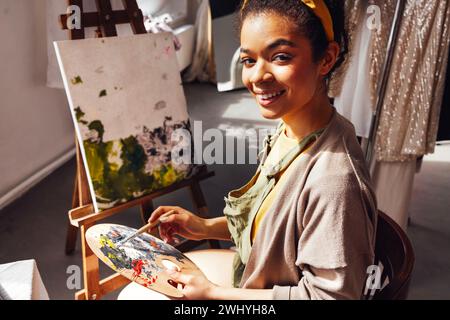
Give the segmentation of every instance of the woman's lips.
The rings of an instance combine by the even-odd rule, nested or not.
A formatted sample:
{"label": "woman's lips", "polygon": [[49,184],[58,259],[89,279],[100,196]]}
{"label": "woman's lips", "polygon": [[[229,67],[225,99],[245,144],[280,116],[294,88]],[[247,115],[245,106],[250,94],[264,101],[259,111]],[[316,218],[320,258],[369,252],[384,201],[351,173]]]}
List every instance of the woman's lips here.
{"label": "woman's lips", "polygon": [[256,93],[256,98],[258,102],[261,106],[268,106],[272,104],[278,100],[286,91],[284,90],[279,90],[281,91],[271,92]]}

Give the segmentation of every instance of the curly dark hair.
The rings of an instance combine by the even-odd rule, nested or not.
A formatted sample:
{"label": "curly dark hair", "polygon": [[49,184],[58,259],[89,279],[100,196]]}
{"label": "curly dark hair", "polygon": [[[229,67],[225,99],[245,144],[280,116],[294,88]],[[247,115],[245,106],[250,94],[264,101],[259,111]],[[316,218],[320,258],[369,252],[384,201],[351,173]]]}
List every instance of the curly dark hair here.
{"label": "curly dark hair", "polygon": [[[309,7],[299,0],[249,0],[238,16],[238,31],[240,33],[244,20],[249,16],[264,13],[275,13],[288,18],[298,26],[298,31],[310,41],[312,49],[314,62],[318,62],[323,57],[328,46],[328,42],[325,30],[321,21]],[[334,35],[334,39],[340,46],[340,53],[334,66],[325,78],[329,79],[334,71],[341,66],[345,59],[348,52],[348,39],[345,21],[344,0],[324,0],[329,10],[333,21]],[[245,1],[242,1],[240,7],[241,9]]]}

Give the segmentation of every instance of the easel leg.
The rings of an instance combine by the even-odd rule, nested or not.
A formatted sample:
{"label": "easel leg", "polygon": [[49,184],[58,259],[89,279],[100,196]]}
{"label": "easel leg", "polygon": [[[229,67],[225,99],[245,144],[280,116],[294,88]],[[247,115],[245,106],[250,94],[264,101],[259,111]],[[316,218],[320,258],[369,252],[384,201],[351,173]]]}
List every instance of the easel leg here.
{"label": "easel leg", "polygon": [[96,300],[101,298],[99,280],[100,282],[99,269],[99,262],[97,258],[89,247],[86,240],[85,234],[87,230],[92,225],[84,225],[80,227],[81,235],[82,248],[83,266],[83,275],[84,279],[85,299],[88,300]]}
{"label": "easel leg", "polygon": [[[68,255],[72,254],[75,250],[77,237],[78,233],[78,228],[72,225],[69,220],[67,229],[66,242],[65,251],[67,255]],[[73,209],[79,206],[78,187],[78,177],[77,179],[78,174],[76,174],[75,178],[73,195],[72,200],[72,209]]]}
{"label": "easel leg", "polygon": [[68,255],[72,254],[75,250],[78,233],[78,228],[72,225],[69,220],[67,228],[66,244],[65,251],[67,255]]}
{"label": "easel leg", "polygon": [[[190,186],[191,196],[195,206],[198,212],[201,217],[205,218],[209,217],[209,214],[205,199],[199,183],[198,181],[194,181]],[[220,245],[219,241],[215,240],[208,240],[208,241],[210,248],[216,249],[220,249]]]}
{"label": "easel leg", "polygon": [[145,224],[147,224],[151,214],[154,210],[154,208],[152,200],[150,200],[143,202],[140,206],[140,211],[142,222]]}

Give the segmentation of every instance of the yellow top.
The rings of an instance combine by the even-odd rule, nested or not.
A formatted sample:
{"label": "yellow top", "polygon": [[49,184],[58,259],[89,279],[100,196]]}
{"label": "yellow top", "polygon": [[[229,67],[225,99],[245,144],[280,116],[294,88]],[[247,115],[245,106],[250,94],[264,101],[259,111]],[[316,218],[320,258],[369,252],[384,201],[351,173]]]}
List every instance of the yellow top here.
{"label": "yellow top", "polygon": [[[251,236],[252,245],[256,237],[257,231],[263,218],[273,202],[274,198],[284,183],[284,182],[291,172],[289,172],[289,168],[295,167],[290,164],[285,170],[281,172],[275,185],[273,189],[269,193],[264,200],[256,215],[252,225]],[[265,162],[265,164],[274,165],[278,163],[287,153],[299,143],[296,139],[290,138],[285,134],[285,130],[283,129],[279,137],[276,141],[275,144],[269,153]],[[304,152],[308,150],[309,146],[303,151]],[[294,161],[295,161],[299,158],[297,157]]]}
{"label": "yellow top", "polygon": [[[314,13],[321,21],[325,31],[328,41],[330,42],[334,41],[334,32],[333,21],[329,10],[324,0],[299,0],[311,9]],[[247,4],[248,0],[246,0],[242,6],[241,11],[244,9]]]}

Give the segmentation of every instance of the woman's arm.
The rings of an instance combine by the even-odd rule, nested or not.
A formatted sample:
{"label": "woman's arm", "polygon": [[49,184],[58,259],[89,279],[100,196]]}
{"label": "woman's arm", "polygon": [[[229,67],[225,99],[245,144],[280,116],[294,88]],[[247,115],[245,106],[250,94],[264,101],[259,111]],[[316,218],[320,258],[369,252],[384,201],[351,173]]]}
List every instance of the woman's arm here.
{"label": "woman's arm", "polygon": [[187,210],[176,206],[160,206],[152,213],[149,222],[154,222],[159,219],[160,223],[159,232],[163,240],[171,242],[174,240],[172,235],[178,234],[187,239],[196,240],[210,239],[225,240],[229,241],[232,238],[228,229],[226,217],[207,219],[202,218]]}
{"label": "woman's arm", "polygon": [[212,239],[229,241],[231,239],[231,235],[228,228],[227,224],[227,220],[226,217],[217,217],[219,218],[205,219],[205,227],[206,233],[205,238],[208,239]]}
{"label": "woman's arm", "polygon": [[203,273],[199,270],[185,270],[181,272],[173,270],[168,270],[169,275],[174,281],[183,285],[182,294],[183,292],[183,299],[198,300],[269,300],[273,299],[273,289],[251,289],[231,288],[218,286],[209,281]]}
{"label": "woman's arm", "polygon": [[212,288],[208,299],[217,300],[269,300],[273,299],[273,289],[253,289],[231,288],[219,287],[215,286],[217,287]]}

